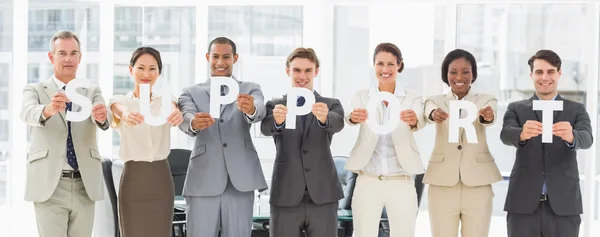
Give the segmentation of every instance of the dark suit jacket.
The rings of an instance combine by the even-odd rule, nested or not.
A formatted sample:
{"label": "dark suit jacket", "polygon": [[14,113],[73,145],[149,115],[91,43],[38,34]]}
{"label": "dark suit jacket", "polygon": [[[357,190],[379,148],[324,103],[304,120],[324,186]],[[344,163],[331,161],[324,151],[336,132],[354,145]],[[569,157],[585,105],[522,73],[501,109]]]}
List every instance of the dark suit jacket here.
{"label": "dark suit jacket", "polygon": [[265,119],[261,122],[261,130],[264,135],[273,137],[276,147],[276,157],[273,172],[270,196],[270,204],[277,206],[295,206],[299,204],[307,188],[311,198],[316,204],[323,204],[337,201],[343,197],[342,189],[333,160],[330,148],[332,138],[334,134],[342,130],[344,126],[344,113],[341,103],[336,99],[322,97],[315,92],[316,102],[322,102],[328,105],[329,111],[325,128],[320,126],[315,116],[311,113],[306,115],[306,127],[302,123],[302,119],[298,116],[296,122],[296,129],[287,129],[283,127],[279,131],[274,125],[273,110],[276,104],[286,105],[286,97],[267,102]]}
{"label": "dark suit jacket", "polygon": [[523,126],[527,120],[541,121],[542,111],[532,111],[532,101],[538,99],[535,95],[530,99],[510,103],[505,114],[503,127],[501,133],[501,139],[504,144],[517,147],[515,163],[510,176],[509,186],[504,211],[521,214],[531,214],[537,209],[540,199],[544,178],[546,179],[547,193],[550,204],[555,213],[562,216],[571,215],[578,215],[582,213],[582,199],[576,153],[576,149],[587,149],[592,145],[593,139],[589,116],[583,104],[567,100],[557,95],[556,100],[563,100],[563,111],[554,111],[554,123],[568,120],[573,128],[574,142],[574,148],[569,147],[565,141],[557,136],[553,136],[553,143],[541,143],[542,135],[529,139],[523,145],[518,141]]}

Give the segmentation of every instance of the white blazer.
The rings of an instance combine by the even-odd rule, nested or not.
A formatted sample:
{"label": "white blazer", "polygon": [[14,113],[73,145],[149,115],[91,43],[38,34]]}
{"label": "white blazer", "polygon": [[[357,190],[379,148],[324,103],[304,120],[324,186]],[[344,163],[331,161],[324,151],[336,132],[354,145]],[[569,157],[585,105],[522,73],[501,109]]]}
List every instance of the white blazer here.
{"label": "white blazer", "polygon": [[[424,168],[418,148],[414,137],[413,132],[417,131],[425,126],[425,122],[423,118],[423,102],[422,98],[417,92],[402,89],[396,86],[395,94],[400,103],[400,111],[411,109],[415,112],[418,120],[417,127],[411,129],[409,125],[401,121],[399,122],[397,127],[392,133],[392,139],[399,163],[406,172],[412,174],[420,174],[424,173]],[[373,132],[366,123],[361,123],[357,140],[346,164],[345,169],[349,170],[353,172],[358,172],[366,166],[372,158],[380,135]],[[350,109],[345,118],[346,123],[351,126],[358,125],[350,122],[350,114],[354,108],[366,108],[369,99],[373,94],[378,92],[378,88],[375,88],[359,90],[355,95],[352,101],[352,109]],[[379,102],[377,109],[377,113],[368,115],[379,119],[383,114],[383,108]],[[400,114],[394,116],[400,116]]]}

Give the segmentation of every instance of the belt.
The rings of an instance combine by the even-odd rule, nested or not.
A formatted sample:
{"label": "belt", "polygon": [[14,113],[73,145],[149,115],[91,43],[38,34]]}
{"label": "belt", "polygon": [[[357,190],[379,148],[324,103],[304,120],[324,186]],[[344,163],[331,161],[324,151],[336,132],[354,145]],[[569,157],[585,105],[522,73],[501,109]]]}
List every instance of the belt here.
{"label": "belt", "polygon": [[63,170],[62,173],[62,177],[73,179],[81,178],[81,175],[79,171],[67,170]]}
{"label": "belt", "polygon": [[542,194],[540,198],[540,202],[543,202],[548,200],[548,195],[546,194]]}
{"label": "belt", "polygon": [[361,175],[369,177],[374,178],[381,180],[411,180],[413,176],[405,174],[395,175],[379,175],[365,172],[361,170],[359,173]]}

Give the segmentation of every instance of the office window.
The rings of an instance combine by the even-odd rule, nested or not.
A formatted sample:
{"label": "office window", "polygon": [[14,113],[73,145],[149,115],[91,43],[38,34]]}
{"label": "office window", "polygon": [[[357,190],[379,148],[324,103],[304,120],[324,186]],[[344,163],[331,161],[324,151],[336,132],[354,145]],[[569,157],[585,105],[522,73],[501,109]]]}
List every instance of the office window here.
{"label": "office window", "polygon": [[0,120],[0,142],[7,142],[9,137],[9,130],[10,132],[9,125],[9,121],[7,120]]}
{"label": "office window", "polygon": [[8,88],[0,88],[0,111],[2,110],[6,110],[6,112],[9,108],[9,93]]}
{"label": "office window", "polygon": [[[99,8],[98,4],[85,3],[85,7],[52,7],[49,5],[45,5],[46,9],[37,8],[29,10],[28,20],[29,18],[28,46],[30,51],[39,52],[47,52],[49,49],[49,42],[52,36],[59,30],[70,30],[76,33],[80,39],[81,47],[90,52],[97,52],[99,45]],[[39,0],[30,0],[30,5],[36,6]]]}
{"label": "office window", "polygon": [[0,89],[4,88],[8,88],[9,82],[9,76],[10,64],[6,63],[0,63]]}
{"label": "office window", "polygon": [[226,36],[235,41],[238,48],[238,53],[247,56],[273,56],[286,57],[293,49],[302,45],[303,27],[303,22],[302,7],[294,6],[255,6],[227,7],[214,7],[210,6],[209,9],[208,37],[209,41],[220,36]]}

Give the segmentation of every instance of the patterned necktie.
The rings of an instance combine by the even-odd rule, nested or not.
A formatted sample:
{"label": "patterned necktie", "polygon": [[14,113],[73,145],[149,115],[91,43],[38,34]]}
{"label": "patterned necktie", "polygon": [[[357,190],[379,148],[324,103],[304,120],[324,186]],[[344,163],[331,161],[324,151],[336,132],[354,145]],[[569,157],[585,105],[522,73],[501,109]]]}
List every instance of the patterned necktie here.
{"label": "patterned necktie", "polygon": [[[304,105],[305,103],[305,98],[303,97],[299,97],[297,100],[297,106],[299,107]],[[306,115],[302,115],[301,117],[303,125],[305,124]]]}
{"label": "patterned necktie", "polygon": [[225,85],[221,85],[220,92],[221,90],[220,95],[223,96],[225,95]]}
{"label": "patterned necktie", "polygon": [[[68,163],[74,170],[78,170],[78,165],[74,147],[71,132],[71,121],[67,121],[68,128],[67,147],[67,159]],[[66,111],[71,111],[72,109],[72,102],[66,102]],[[63,87],[64,91],[65,87]]]}

